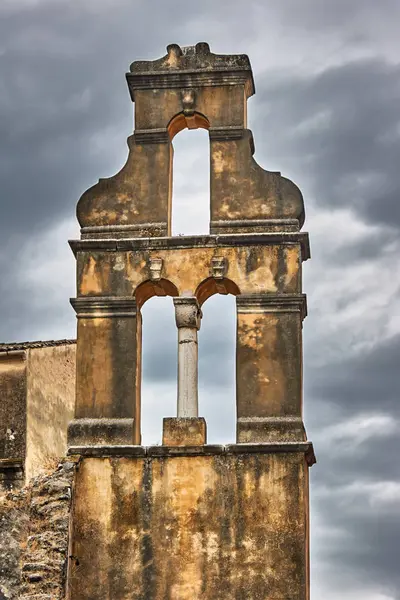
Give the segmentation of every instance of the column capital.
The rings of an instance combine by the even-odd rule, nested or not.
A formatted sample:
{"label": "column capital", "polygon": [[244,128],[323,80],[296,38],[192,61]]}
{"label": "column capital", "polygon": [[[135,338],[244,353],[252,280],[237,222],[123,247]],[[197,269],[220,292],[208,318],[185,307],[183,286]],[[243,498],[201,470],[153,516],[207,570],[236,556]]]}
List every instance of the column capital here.
{"label": "column capital", "polygon": [[111,297],[85,296],[83,297],[73,298],[69,299],[71,304],[75,310],[78,318],[107,318],[136,317],[138,311],[135,297]]}
{"label": "column capital", "polygon": [[199,302],[196,297],[177,297],[173,299],[175,310],[176,327],[180,328],[185,327],[191,328],[200,329],[202,314]]}
{"label": "column capital", "polygon": [[305,294],[277,294],[268,293],[264,294],[256,294],[238,295],[236,298],[238,313],[269,313],[273,312],[286,313],[290,312],[293,313],[299,312],[303,320],[307,315],[307,303]]}

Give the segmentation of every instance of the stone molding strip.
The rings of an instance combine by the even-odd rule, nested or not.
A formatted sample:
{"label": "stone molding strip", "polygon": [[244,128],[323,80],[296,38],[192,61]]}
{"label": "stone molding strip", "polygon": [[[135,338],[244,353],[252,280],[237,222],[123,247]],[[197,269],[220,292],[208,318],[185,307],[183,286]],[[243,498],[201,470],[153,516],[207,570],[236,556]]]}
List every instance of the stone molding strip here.
{"label": "stone molding strip", "polygon": [[82,227],[80,231],[83,240],[86,239],[105,239],[110,238],[114,239],[130,237],[133,238],[147,238],[151,235],[157,237],[167,235],[168,225],[166,222],[155,222],[153,223],[147,222],[142,223],[125,225],[111,225]]}
{"label": "stone molding strip", "polygon": [[250,294],[246,295],[242,294],[236,297],[237,308],[237,312],[242,314],[247,313],[269,313],[273,312],[288,313],[292,312],[295,313],[299,312],[303,320],[307,315],[307,303],[305,294]]}
{"label": "stone molding strip", "polygon": [[304,453],[309,467],[316,463],[312,441],[304,442],[267,443],[215,445],[189,446],[149,446],[119,445],[107,446],[103,445],[91,446],[70,446],[68,450],[68,455],[77,455],[95,457],[110,457],[117,456],[124,457],[128,456],[137,457],[169,457],[206,456],[228,454],[234,455],[241,454],[264,454],[287,453]]}
{"label": "stone molding strip", "polygon": [[134,103],[135,99],[135,90],[161,89],[184,88],[213,87],[239,85],[243,85],[245,89],[247,97],[251,96],[254,92],[254,87],[251,72],[240,67],[236,70],[233,66],[228,69],[222,68],[211,71],[207,68],[194,70],[190,69],[176,72],[168,71],[162,71],[142,73],[127,73],[126,77],[131,98]]}
{"label": "stone molding strip", "polygon": [[210,225],[210,229],[213,234],[236,233],[243,233],[254,231],[258,229],[263,230],[259,233],[266,232],[278,232],[283,230],[287,232],[299,232],[300,228],[298,219],[246,219],[244,220],[225,220],[211,221]]}
{"label": "stone molding strip", "polygon": [[237,126],[232,126],[228,127],[209,127],[209,136],[211,141],[228,141],[234,139],[241,139],[246,131],[244,128]]}
{"label": "stone molding strip", "polygon": [[261,417],[252,416],[250,417],[238,417],[237,422],[240,423],[257,422],[261,422],[267,424],[272,424],[284,422],[285,423],[294,423],[303,424],[302,418],[296,415],[292,415],[286,416]]}
{"label": "stone molding strip", "polygon": [[169,134],[166,128],[159,128],[157,129],[139,130],[135,130],[133,136],[136,144],[150,144],[169,143],[170,139]]}
{"label": "stone molding strip", "polygon": [[137,311],[136,299],[133,297],[111,297],[86,296],[70,299],[71,304],[75,310],[78,318],[105,318],[136,317]]}
{"label": "stone molding strip", "polygon": [[69,244],[75,255],[80,251],[108,251],[113,252],[117,251],[158,250],[167,250],[191,248],[218,247],[235,247],[282,244],[301,244],[303,262],[310,258],[309,236],[307,232],[269,232],[267,233],[242,233],[219,235],[184,236],[162,237],[142,237],[118,239],[92,239],[70,240]]}

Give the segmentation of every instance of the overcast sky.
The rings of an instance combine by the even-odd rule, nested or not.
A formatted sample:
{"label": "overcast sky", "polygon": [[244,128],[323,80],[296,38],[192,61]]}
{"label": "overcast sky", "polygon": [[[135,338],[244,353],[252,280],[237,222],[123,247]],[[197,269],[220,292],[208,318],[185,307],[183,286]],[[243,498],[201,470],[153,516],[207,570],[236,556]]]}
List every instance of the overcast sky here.
{"label": "overcast sky", "polygon": [[[306,202],[306,230],[310,232],[312,259],[304,265],[304,291],[308,293],[309,315],[304,324],[305,350],[305,416],[309,439],[313,440],[319,462],[311,471],[312,517],[312,600],[400,600],[400,427],[398,374],[400,351],[400,91],[399,0],[211,0],[207,1],[179,0],[0,0],[0,152],[1,210],[0,298],[1,308],[0,341],[75,337],[75,316],[67,299],[74,295],[75,262],[66,240],[79,236],[74,207],[81,193],[100,178],[112,175],[123,165],[127,152],[126,139],[133,129],[132,107],[124,77],[132,60],[160,58],[169,42],[190,45],[207,40],[215,53],[248,53],[254,70],[256,94],[249,102],[249,127],[253,130],[257,161],[267,170],[279,170],[300,185]],[[234,439],[234,298],[214,296],[206,303],[200,339],[200,412],[207,418],[211,442],[226,442]],[[144,307],[143,426],[145,443],[161,440],[161,417],[175,414],[176,380],[176,333],[171,299],[153,299]],[[208,220],[208,143],[205,131],[183,132],[175,140],[174,233],[205,233]]]}

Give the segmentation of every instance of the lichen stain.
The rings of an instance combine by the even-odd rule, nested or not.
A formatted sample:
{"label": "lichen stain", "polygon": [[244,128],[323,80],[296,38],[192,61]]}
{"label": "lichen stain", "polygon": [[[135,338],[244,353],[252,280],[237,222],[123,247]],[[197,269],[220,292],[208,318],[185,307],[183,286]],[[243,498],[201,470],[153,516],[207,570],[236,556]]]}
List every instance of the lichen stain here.
{"label": "lichen stain", "polygon": [[285,288],[286,289],[293,292],[297,292],[301,291],[299,288],[299,274],[301,262],[300,253],[300,247],[285,247],[286,263],[286,272],[284,280]]}
{"label": "lichen stain", "polygon": [[260,315],[256,314],[240,314],[238,321],[238,335],[240,339],[240,344],[248,347],[257,352],[263,349],[263,331],[260,325]]}
{"label": "lichen stain", "polygon": [[125,259],[123,255],[117,254],[115,258],[115,261],[113,266],[113,270],[116,271],[123,271],[125,268]]}
{"label": "lichen stain", "polygon": [[104,262],[100,265],[94,256],[89,256],[89,258],[83,269],[81,278],[80,289],[80,293],[83,295],[96,295],[102,293],[104,286],[104,281],[108,279],[109,264]]}
{"label": "lichen stain", "polygon": [[129,252],[126,261],[126,277],[132,286],[132,294],[133,294],[137,286],[148,278],[149,275],[148,262],[143,254]]}
{"label": "lichen stain", "polygon": [[240,218],[241,214],[240,210],[236,209],[237,210],[232,210],[233,207],[231,198],[228,196],[221,198],[220,202],[219,213],[219,217],[223,219],[235,219]]}
{"label": "lichen stain", "polygon": [[[182,600],[190,600],[201,597],[201,584],[203,576],[201,558],[203,551],[199,536],[193,535],[196,531],[196,514],[200,505],[204,503],[204,496],[215,493],[216,479],[214,473],[209,468],[210,458],[198,457],[165,460],[162,464],[154,462],[154,470],[153,505],[161,507],[174,517],[175,531],[169,549],[170,558],[175,565],[174,574],[174,581],[170,588],[170,598],[178,598]],[[155,561],[161,564],[162,558],[156,547],[155,552]],[[158,522],[153,524],[156,529],[162,525]],[[176,561],[180,562],[180,568],[176,570]],[[161,515],[154,514],[157,520]]]}
{"label": "lichen stain", "polygon": [[227,160],[226,156],[222,149],[218,150],[214,149],[212,153],[212,161],[214,174],[220,174],[224,172],[229,166],[229,160]]}
{"label": "lichen stain", "polygon": [[259,267],[253,271],[248,275],[248,284],[252,287],[254,291],[269,290],[267,291],[273,292],[277,290],[277,288],[271,268],[267,265]]}
{"label": "lichen stain", "polygon": [[260,291],[273,292],[277,290],[276,280],[276,263],[274,259],[274,247],[254,248],[245,248],[235,249],[230,262],[227,276],[235,282],[239,287],[242,293],[256,293]]}

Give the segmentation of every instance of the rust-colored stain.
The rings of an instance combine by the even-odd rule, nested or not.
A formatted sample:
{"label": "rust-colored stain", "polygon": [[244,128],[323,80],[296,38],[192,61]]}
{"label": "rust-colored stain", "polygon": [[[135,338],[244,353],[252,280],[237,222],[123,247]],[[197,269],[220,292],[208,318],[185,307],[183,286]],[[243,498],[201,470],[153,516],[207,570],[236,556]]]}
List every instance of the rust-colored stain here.
{"label": "rust-colored stain", "polygon": [[305,599],[306,580],[305,565],[301,558],[305,551],[306,539],[304,504],[306,466],[302,454],[217,455],[204,457],[119,458],[87,458],[82,460],[75,481],[71,554],[78,558],[80,566],[76,581],[72,575],[70,582],[71,600],[140,600],[144,599],[213,600],[217,597],[226,600],[270,598],[281,600],[292,598]]}
{"label": "rust-colored stain", "polygon": [[81,295],[134,295],[137,287],[149,279],[151,275],[149,265],[152,258],[161,258],[163,262],[163,277],[171,282],[178,290],[179,295],[194,295],[201,283],[210,277],[212,258],[217,255],[226,259],[227,267],[226,276],[244,293],[275,292],[288,293],[301,291],[299,277],[299,250],[291,248],[280,262],[278,257],[279,245],[243,248],[239,247],[218,249],[203,247],[149,251],[123,252],[99,252],[80,259],[82,264],[79,275],[78,288]]}

